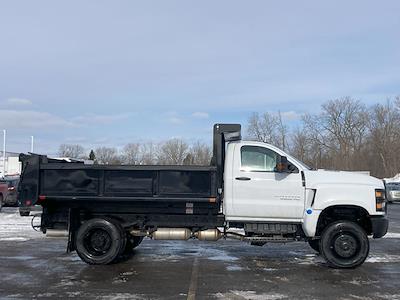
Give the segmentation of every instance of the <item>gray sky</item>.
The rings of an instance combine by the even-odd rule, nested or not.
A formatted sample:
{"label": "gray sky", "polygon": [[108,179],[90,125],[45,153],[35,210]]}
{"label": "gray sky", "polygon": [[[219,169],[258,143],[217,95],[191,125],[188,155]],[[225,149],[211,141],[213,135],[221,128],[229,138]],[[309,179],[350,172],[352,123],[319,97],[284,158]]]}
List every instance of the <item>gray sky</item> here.
{"label": "gray sky", "polygon": [[210,141],[212,124],[216,122],[239,122],[245,124],[251,112],[281,111],[289,123],[295,124],[301,113],[318,111],[321,103],[342,96],[353,96],[369,104],[383,101],[400,93],[400,1],[151,1],[0,1],[0,129],[7,129],[9,150],[27,152],[30,148],[30,135],[36,136],[36,152],[55,153],[60,143],[80,143],[86,147],[103,145],[119,147],[129,142],[146,141],[159,141],[174,137],[181,137],[191,141],[197,139]]}

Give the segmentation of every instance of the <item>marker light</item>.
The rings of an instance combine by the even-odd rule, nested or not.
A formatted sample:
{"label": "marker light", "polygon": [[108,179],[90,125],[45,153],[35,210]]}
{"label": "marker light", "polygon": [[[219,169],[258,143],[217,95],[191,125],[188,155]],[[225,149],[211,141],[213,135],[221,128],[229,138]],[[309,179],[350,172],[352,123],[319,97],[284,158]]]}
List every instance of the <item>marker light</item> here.
{"label": "marker light", "polygon": [[386,199],[385,190],[381,190],[379,189],[375,190],[376,206],[376,211],[381,211],[381,212],[385,211],[386,207]]}

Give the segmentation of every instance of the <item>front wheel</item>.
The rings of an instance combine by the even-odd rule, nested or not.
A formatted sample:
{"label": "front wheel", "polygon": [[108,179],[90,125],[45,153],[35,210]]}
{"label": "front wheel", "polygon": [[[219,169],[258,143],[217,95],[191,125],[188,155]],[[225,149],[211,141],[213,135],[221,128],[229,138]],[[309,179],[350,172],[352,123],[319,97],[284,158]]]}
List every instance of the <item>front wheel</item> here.
{"label": "front wheel", "polygon": [[314,240],[309,240],[308,242],[311,248],[314,250],[319,253],[320,251],[320,239],[312,239]]}
{"label": "front wheel", "polygon": [[362,264],[369,254],[369,241],[364,229],[354,222],[348,221],[337,221],[327,226],[322,234],[320,242],[321,243],[320,247],[321,253],[325,258],[330,266],[334,268],[354,268]]}
{"label": "front wheel", "polygon": [[122,252],[125,247],[125,241],[126,239],[119,225],[109,219],[94,218],[89,220],[82,224],[78,230],[76,238],[76,251],[80,258],[85,262],[89,264],[108,264],[114,261]]}

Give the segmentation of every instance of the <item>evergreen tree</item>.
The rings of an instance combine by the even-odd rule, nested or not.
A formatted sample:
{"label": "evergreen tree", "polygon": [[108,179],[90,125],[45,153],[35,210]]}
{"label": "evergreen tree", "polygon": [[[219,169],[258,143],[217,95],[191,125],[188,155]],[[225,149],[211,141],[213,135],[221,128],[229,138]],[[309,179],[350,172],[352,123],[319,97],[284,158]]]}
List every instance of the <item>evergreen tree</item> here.
{"label": "evergreen tree", "polygon": [[89,160],[95,161],[96,159],[96,158],[95,154],[93,150],[91,150],[89,156]]}

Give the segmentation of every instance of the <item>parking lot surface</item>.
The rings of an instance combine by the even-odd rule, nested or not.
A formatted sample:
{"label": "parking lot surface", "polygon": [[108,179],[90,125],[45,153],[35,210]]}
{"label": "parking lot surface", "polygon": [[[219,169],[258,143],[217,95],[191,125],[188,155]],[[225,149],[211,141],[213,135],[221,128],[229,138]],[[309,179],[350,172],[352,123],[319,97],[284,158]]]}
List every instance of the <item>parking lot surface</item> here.
{"label": "parking lot surface", "polygon": [[400,205],[392,203],[389,207],[390,227],[386,238],[371,241],[370,256],[362,266],[353,270],[338,270],[327,267],[324,261],[305,242],[299,242],[284,244],[271,244],[261,247],[252,246],[238,241],[224,240],[218,242],[182,241],[155,241],[147,239],[138,247],[132,258],[121,263],[105,266],[92,266],[84,264],[75,253],[65,254],[66,240],[58,238],[46,238],[43,234],[33,231],[30,226],[31,217],[20,217],[16,208],[4,208],[0,213],[0,299],[52,299],[56,298],[119,299],[264,299],[400,299]]}

